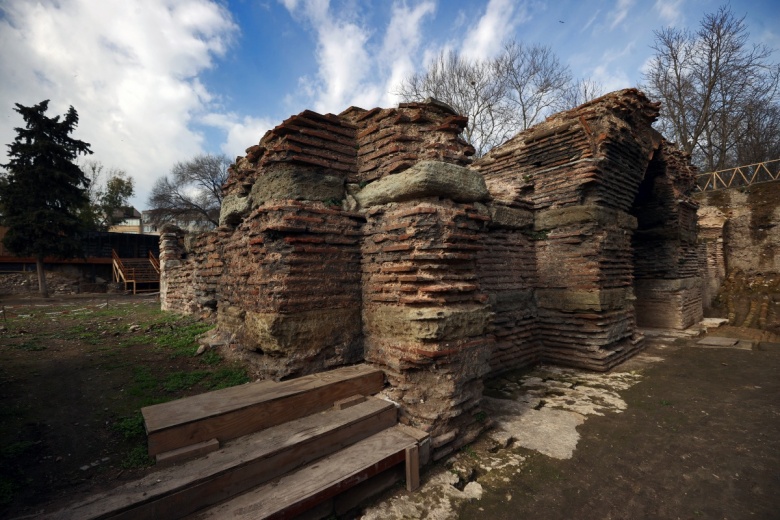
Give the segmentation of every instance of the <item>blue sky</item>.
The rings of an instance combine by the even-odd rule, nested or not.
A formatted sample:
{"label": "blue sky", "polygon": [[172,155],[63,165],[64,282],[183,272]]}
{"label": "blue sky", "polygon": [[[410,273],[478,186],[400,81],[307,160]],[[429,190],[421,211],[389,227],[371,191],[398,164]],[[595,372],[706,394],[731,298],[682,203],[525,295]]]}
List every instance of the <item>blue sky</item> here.
{"label": "blue sky", "polygon": [[[652,52],[653,31],[668,26],[696,28],[704,12],[715,12],[720,3],[706,0],[373,0],[0,0],[0,144],[10,143],[23,120],[13,111],[14,102],[29,106],[50,98],[50,114],[61,114],[72,104],[81,115],[76,137],[91,143],[95,158],[109,168],[121,168],[136,179],[135,206],[142,210],[155,179],[167,173],[173,164],[202,152],[226,153],[232,158],[259,141],[265,131],[304,108],[337,113],[350,106],[394,106],[398,101],[392,92],[399,81],[410,73],[423,70],[428,59],[443,49],[454,49],[477,59],[494,56],[506,39],[549,45],[577,77],[595,79],[608,91],[634,86],[641,81],[641,71]],[[733,12],[745,16],[752,40],[778,49],[773,58],[780,62],[780,8],[776,0],[731,1]]]}

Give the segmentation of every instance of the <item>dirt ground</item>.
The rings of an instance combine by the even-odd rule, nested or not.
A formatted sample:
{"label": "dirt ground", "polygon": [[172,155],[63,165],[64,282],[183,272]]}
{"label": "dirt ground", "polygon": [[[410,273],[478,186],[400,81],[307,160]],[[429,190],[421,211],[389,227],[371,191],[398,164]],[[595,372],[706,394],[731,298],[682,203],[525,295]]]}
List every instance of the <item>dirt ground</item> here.
{"label": "dirt ground", "polygon": [[[501,431],[512,425],[495,415],[496,428],[455,456],[426,470],[421,491],[410,496],[399,490],[380,498],[363,512],[366,518],[619,519],[657,518],[776,519],[780,510],[780,364],[780,344],[774,336],[757,330],[725,327],[709,334],[751,339],[753,349],[695,347],[692,339],[657,341],[637,357],[605,376],[541,367],[488,382],[488,395],[519,397],[540,417],[582,417],[562,427],[549,420],[537,424],[544,442],[538,445]],[[153,470],[144,454],[144,439],[139,407],[247,380],[246,375],[217,356],[193,357],[194,338],[209,325],[162,314],[155,296],[61,296],[42,301],[32,296],[0,298],[3,311],[0,332],[0,518],[34,518],[39,512],[56,510],[88,493],[109,488]],[[590,400],[578,401],[553,385],[557,376]],[[427,485],[438,479],[442,487]]]}
{"label": "dirt ground", "polygon": [[152,461],[146,456],[146,442],[140,407],[248,381],[244,368],[226,361],[214,350],[195,357],[197,337],[213,325],[160,312],[157,295],[59,295],[44,300],[31,293],[0,296],[0,505],[0,518],[34,517],[41,512],[59,509],[82,495],[116,486],[153,470]]}
{"label": "dirt ground", "polygon": [[559,460],[529,451],[523,469],[504,484],[487,489],[481,500],[468,502],[459,514],[459,518],[629,519],[648,518],[681,519],[776,519],[780,517],[780,369],[780,344],[763,343],[752,350],[694,348],[688,342],[664,348],[652,347],[644,354],[660,356],[663,360],[642,371],[642,380],[620,394],[627,404],[625,411],[588,419],[578,429],[580,439],[571,459]]}
{"label": "dirt ground", "polygon": [[451,458],[425,470],[420,491],[411,495],[399,490],[382,495],[364,510],[364,520],[391,518],[426,519],[637,519],[780,519],[780,370],[780,344],[776,335],[754,329],[722,327],[708,334],[752,340],[735,348],[702,348],[694,344],[702,338],[653,341],[642,353],[607,374],[543,366],[489,380],[483,404],[496,427]]}

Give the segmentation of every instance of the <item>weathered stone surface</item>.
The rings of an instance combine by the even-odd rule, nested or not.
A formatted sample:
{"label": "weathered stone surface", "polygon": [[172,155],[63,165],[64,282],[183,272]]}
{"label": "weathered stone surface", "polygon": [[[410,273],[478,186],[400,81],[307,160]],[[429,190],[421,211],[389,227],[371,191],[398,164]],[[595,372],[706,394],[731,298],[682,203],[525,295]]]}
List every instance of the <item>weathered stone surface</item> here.
{"label": "weathered stone surface", "polygon": [[469,306],[437,307],[422,308],[418,307],[380,307],[364,313],[363,317],[366,329],[372,333],[379,334],[387,338],[422,341],[427,340],[444,341],[484,335],[486,328],[490,321],[492,314],[488,306]]}
{"label": "weathered stone surface", "polygon": [[345,195],[345,182],[343,176],[329,175],[310,169],[295,167],[277,166],[257,177],[251,189],[249,197],[252,207],[258,206],[268,201],[278,200],[341,201]]}
{"label": "weathered stone surface", "polygon": [[541,289],[536,292],[539,306],[568,312],[577,311],[601,311],[623,309],[627,302],[631,302],[635,299],[633,288],[620,288],[593,290],[549,289]]}
{"label": "weathered stone surface", "polygon": [[534,214],[526,210],[504,206],[496,204],[489,204],[488,209],[491,220],[490,226],[511,229],[526,229],[534,226]]}
{"label": "weathered stone surface", "polygon": [[298,354],[305,357],[319,354],[322,350],[351,344],[360,333],[361,323],[359,309],[324,309],[290,314],[246,312],[243,333],[251,350],[261,351],[272,356],[280,356]]}
{"label": "weathered stone surface", "polygon": [[244,195],[230,194],[223,197],[220,213],[219,222],[220,226],[227,225],[236,225],[248,214],[252,207],[250,197]]}
{"label": "weathered stone surface", "polygon": [[626,213],[597,205],[580,205],[561,208],[546,209],[535,214],[534,227],[535,231],[544,231],[575,224],[594,223],[602,226],[615,225],[621,229],[634,230],[637,226],[636,218]]}
{"label": "weathered stone surface", "polygon": [[400,173],[387,176],[370,184],[354,195],[360,206],[365,208],[391,202],[399,202],[437,196],[444,197],[459,202],[467,202],[484,201],[489,199],[489,194],[483,177],[477,173],[465,167],[434,161],[422,161]]}

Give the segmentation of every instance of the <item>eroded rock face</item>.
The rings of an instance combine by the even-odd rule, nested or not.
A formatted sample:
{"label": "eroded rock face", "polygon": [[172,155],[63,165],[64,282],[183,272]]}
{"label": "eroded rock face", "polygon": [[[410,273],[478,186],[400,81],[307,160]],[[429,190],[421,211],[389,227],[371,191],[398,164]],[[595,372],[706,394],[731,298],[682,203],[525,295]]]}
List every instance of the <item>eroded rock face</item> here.
{"label": "eroded rock face", "polygon": [[[481,409],[483,378],[543,360],[605,371],[641,347],[635,307],[652,308],[653,298],[674,295],[680,302],[663,326],[683,326],[701,303],[697,272],[689,257],[692,243],[695,258],[695,206],[685,192],[690,174],[686,162],[650,126],[659,108],[638,91],[625,89],[552,117],[471,164],[474,149],[459,136],[467,120],[438,102],[400,104],[398,108],[365,110],[353,107],[338,115],[304,112],[283,122],[238,158],[223,189],[225,197],[218,230],[197,236],[186,249],[180,232],[163,233],[163,307],[174,311],[216,314],[218,330],[234,347],[248,351],[263,377],[289,377],[363,361],[382,367],[388,377],[386,396],[399,404],[401,421],[432,433],[433,458],[440,458],[475,438],[488,424]],[[651,269],[655,258],[663,271]]]}

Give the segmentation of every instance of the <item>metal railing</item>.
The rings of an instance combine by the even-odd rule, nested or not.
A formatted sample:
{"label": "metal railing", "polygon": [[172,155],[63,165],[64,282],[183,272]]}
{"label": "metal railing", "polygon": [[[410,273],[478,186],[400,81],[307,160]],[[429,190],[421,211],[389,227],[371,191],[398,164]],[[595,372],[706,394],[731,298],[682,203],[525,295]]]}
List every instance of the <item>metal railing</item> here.
{"label": "metal railing", "polygon": [[700,174],[697,177],[697,184],[696,191],[702,192],[736,188],[749,186],[753,184],[780,180],[780,159],[777,159],[768,161],[717,171]]}

